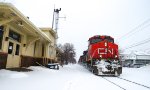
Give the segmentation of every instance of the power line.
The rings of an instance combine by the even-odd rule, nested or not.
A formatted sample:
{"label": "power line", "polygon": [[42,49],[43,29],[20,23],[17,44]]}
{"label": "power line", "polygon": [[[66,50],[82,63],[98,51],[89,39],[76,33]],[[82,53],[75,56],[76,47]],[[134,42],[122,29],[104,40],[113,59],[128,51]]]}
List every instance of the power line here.
{"label": "power line", "polygon": [[144,42],[134,44],[124,49],[128,49],[139,46],[140,45],[150,42],[150,40],[146,40],[148,41],[142,41]]}
{"label": "power line", "polygon": [[150,42],[150,38],[149,38],[147,39],[146,39],[137,43],[135,43],[125,48],[126,49],[128,49],[139,46],[140,45]]}
{"label": "power line", "polygon": [[[147,27],[150,26],[150,24],[146,25],[145,27],[143,27],[146,24],[150,22],[150,18],[145,21],[141,24],[139,25],[133,29],[119,38],[117,39],[117,41],[121,41],[122,39],[128,36],[128,37],[134,34],[133,33],[136,33],[139,30],[139,28],[142,28],[142,29]],[[140,30],[142,30],[140,29]],[[143,28],[142,28],[143,27]]]}
{"label": "power line", "polygon": [[150,19],[148,19],[141,24],[136,27],[124,35],[119,38],[119,39],[124,38],[124,37],[129,35],[131,33],[135,31],[150,21]]}

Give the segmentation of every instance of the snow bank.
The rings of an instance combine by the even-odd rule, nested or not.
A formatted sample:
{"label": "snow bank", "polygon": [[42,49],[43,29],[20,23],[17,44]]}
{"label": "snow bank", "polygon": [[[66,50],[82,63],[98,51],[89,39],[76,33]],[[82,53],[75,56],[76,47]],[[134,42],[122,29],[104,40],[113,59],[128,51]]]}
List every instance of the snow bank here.
{"label": "snow bank", "polygon": [[[66,65],[62,67],[60,67],[60,70],[55,70],[41,67],[37,66],[38,67],[33,66],[28,68],[33,70],[34,71],[26,72],[20,72],[5,70],[0,70],[0,89],[3,90],[103,90],[101,89],[110,90],[121,90],[120,88],[107,81],[101,77],[99,76],[94,75],[86,69],[83,67],[79,65]],[[124,68],[121,77],[124,78],[142,83],[142,84],[150,86],[150,81],[149,77],[150,73],[150,66],[145,66],[147,67],[139,68],[140,69],[134,68]],[[135,88],[129,89],[127,90],[134,90],[134,89],[138,90],[136,87]],[[125,83],[123,82],[118,82],[123,84]],[[111,77],[112,79],[115,77]],[[128,84],[125,86],[129,86]]]}
{"label": "snow bank", "polygon": [[10,71],[6,70],[2,69],[4,70],[0,70],[0,79],[5,78],[23,78],[28,77],[28,75],[24,73],[20,72]]}
{"label": "snow bank", "polygon": [[150,65],[146,65],[148,66],[144,66],[140,68],[123,68],[123,74],[120,76],[123,78],[133,81],[140,83],[145,85],[150,86]]}

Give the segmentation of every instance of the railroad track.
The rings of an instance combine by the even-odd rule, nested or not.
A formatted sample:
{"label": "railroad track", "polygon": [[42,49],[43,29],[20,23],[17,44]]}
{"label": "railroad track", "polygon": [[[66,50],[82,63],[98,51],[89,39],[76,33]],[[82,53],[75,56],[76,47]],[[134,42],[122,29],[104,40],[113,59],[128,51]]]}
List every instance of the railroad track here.
{"label": "railroad track", "polygon": [[[136,82],[129,80],[119,77],[113,77],[119,79],[120,79],[124,81],[129,82],[136,85],[146,88],[150,90],[150,87]],[[113,84],[123,90],[129,90],[116,83],[106,77],[101,76],[103,77],[102,78]]]}
{"label": "railroad track", "polygon": [[130,82],[143,87],[150,89],[150,87],[136,82],[129,80],[119,77],[116,77],[123,80],[124,80],[128,82]]}
{"label": "railroad track", "polygon": [[103,77],[102,78],[104,79],[118,87],[124,90],[128,90],[119,85]]}

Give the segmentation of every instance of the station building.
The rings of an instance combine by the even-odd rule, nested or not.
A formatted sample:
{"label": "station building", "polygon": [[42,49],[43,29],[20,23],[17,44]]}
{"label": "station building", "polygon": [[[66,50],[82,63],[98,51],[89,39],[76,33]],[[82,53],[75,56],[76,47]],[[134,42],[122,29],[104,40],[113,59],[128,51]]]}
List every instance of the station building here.
{"label": "station building", "polygon": [[139,64],[143,65],[150,64],[150,54],[144,52],[136,51],[130,51],[132,52],[124,53],[120,54],[120,58],[122,61],[123,66],[126,66]]}
{"label": "station building", "polygon": [[56,32],[50,28],[39,28],[34,25],[29,19],[29,18],[25,16],[15,7],[11,4],[10,3],[6,3],[0,2],[0,69],[3,68],[10,68],[27,67],[33,65],[38,65],[36,64],[43,65],[50,63],[57,62],[56,51]]}

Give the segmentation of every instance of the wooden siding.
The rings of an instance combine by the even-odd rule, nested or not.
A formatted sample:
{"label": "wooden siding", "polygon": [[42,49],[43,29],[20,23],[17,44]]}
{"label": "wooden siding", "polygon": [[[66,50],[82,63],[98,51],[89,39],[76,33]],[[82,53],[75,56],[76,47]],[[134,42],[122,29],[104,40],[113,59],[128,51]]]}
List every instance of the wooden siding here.
{"label": "wooden siding", "polygon": [[8,54],[6,53],[0,52],[0,69],[5,69],[6,68],[7,58]]}

